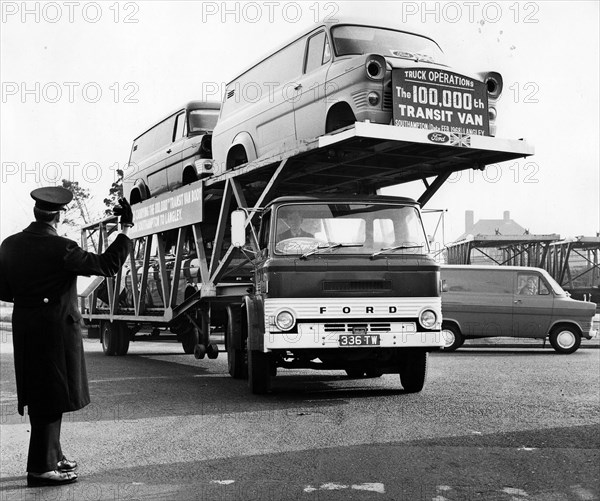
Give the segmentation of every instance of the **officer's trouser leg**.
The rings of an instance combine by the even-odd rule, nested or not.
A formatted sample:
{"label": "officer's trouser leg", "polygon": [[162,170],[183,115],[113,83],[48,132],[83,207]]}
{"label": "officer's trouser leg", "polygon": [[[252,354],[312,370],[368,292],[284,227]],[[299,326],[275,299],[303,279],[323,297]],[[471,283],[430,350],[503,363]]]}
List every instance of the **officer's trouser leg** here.
{"label": "officer's trouser leg", "polygon": [[57,466],[57,462],[62,458],[62,453],[60,443],[60,435],[62,418],[62,414],[39,416],[29,416],[31,425],[31,431],[27,467],[27,472],[32,473],[40,473],[55,470]]}

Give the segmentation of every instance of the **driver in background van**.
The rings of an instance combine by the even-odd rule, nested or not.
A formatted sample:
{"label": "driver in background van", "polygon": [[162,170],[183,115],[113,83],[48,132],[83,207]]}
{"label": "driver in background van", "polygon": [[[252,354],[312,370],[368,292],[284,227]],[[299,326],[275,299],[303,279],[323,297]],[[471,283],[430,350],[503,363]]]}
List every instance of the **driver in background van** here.
{"label": "driver in background van", "polygon": [[527,279],[526,284],[520,289],[519,294],[520,295],[537,295],[537,288],[536,281],[535,277],[529,276]]}

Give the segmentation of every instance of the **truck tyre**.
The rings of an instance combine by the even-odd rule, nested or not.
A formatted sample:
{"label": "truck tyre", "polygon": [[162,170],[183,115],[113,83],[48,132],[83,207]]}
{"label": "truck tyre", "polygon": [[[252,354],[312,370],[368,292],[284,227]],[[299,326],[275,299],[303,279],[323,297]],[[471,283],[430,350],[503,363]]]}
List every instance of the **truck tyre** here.
{"label": "truck tyre", "polygon": [[427,352],[419,349],[415,349],[413,350],[406,350],[400,357],[400,361],[399,374],[401,383],[404,389],[408,393],[421,392],[425,382],[427,370]]}
{"label": "truck tyre", "polygon": [[129,331],[125,322],[114,321],[116,322],[103,321],[101,327],[101,341],[104,354],[108,356],[122,356],[127,354],[130,342]]}
{"label": "truck tyre", "polygon": [[556,352],[563,354],[570,354],[576,352],[581,343],[581,337],[578,331],[574,327],[568,326],[558,326],[553,328],[549,336],[550,343]]}
{"label": "truck tyre", "polygon": [[271,363],[269,354],[256,350],[248,350],[248,384],[253,394],[265,394],[270,390],[271,384]]}
{"label": "truck tyre", "polygon": [[180,335],[181,343],[185,354],[193,354],[195,347],[199,342],[199,330],[194,326],[190,327],[190,328]]}
{"label": "truck tyre", "polygon": [[226,347],[227,353],[228,371],[231,377],[235,379],[246,379],[248,376],[248,370],[245,350],[235,348],[234,337],[236,335],[241,336],[241,330],[242,328],[240,315],[236,315],[234,311],[228,308],[228,320],[226,334]]}
{"label": "truck tyre", "polygon": [[454,351],[461,347],[465,340],[459,329],[455,325],[451,324],[443,324],[441,332],[442,338],[444,342],[444,346],[442,349],[449,352]]}

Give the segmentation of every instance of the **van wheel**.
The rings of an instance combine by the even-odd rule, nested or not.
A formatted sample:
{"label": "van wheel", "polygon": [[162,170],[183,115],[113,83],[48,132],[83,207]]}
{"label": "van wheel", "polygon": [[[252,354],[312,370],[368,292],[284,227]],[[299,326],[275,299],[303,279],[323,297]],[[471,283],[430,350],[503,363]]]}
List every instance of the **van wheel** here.
{"label": "van wheel", "polygon": [[444,342],[444,346],[441,348],[445,351],[454,351],[463,345],[465,339],[456,326],[448,324],[443,324],[441,332],[442,338]]}
{"label": "van wheel", "polygon": [[549,339],[550,343],[556,352],[563,354],[570,354],[577,351],[581,343],[581,337],[579,333],[575,328],[568,326],[557,326],[550,332]]}
{"label": "van wheel", "polygon": [[365,371],[361,369],[356,369],[352,368],[350,369],[346,369],[345,371],[348,377],[353,379],[357,379],[362,378],[365,376]]}
{"label": "van wheel", "polygon": [[399,363],[399,373],[401,384],[406,392],[411,393],[420,392],[424,385],[426,379],[427,367],[427,352],[420,349],[407,349],[401,353]]}

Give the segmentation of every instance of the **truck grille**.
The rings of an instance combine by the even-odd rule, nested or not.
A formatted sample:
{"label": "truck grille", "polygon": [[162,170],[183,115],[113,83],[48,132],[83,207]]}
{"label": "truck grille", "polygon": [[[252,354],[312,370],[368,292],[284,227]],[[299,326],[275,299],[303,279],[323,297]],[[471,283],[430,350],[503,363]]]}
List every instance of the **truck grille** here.
{"label": "truck grille", "polygon": [[367,332],[391,332],[391,323],[380,322],[378,323],[325,323],[323,327],[325,332],[338,332],[343,333],[347,332],[352,333],[354,328],[359,328],[366,329]]}
{"label": "truck grille", "polygon": [[342,292],[346,291],[357,292],[382,291],[388,291],[392,289],[391,281],[387,280],[352,280],[348,281],[322,281],[322,290],[325,292]]}

